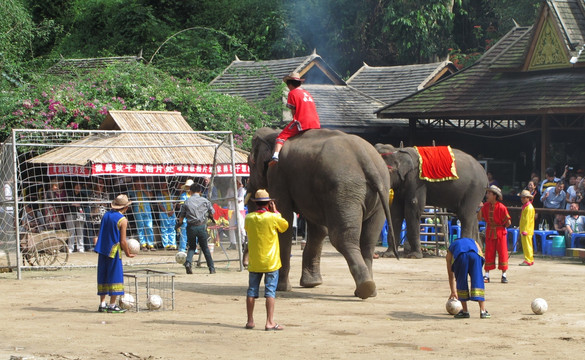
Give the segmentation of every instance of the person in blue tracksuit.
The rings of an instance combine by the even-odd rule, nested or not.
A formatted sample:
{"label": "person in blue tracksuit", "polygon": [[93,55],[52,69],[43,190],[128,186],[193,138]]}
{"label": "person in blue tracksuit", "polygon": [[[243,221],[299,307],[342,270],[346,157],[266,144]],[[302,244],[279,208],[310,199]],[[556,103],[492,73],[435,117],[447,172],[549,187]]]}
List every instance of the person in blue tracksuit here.
{"label": "person in blue tracksuit", "polygon": [[154,240],[153,222],[151,206],[150,202],[153,197],[147,186],[143,183],[142,179],[138,179],[134,184],[134,189],[130,193],[132,200],[132,208],[138,234],[138,239],[141,245],[141,250],[156,250]]}
{"label": "person in blue tracksuit", "polygon": [[160,231],[163,248],[167,250],[177,250],[176,241],[176,233],[175,229],[176,217],[174,208],[175,204],[175,199],[173,194],[169,190],[166,182],[161,182],[157,194],[157,200],[162,201],[157,203],[159,210]]}

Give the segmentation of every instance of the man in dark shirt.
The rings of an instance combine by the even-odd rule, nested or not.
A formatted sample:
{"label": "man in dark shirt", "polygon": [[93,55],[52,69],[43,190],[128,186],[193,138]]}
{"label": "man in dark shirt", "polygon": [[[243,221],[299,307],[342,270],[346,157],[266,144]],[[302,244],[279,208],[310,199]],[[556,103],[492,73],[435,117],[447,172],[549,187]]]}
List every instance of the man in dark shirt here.
{"label": "man in dark shirt", "polygon": [[187,245],[188,249],[186,261],[184,265],[186,269],[186,274],[192,274],[192,260],[198,242],[205,257],[210,274],[216,273],[210,251],[208,247],[207,219],[213,219],[214,210],[210,201],[201,196],[203,189],[203,185],[195,183],[190,188],[191,195],[182,206],[177,221],[176,227],[180,227],[185,219],[187,220]]}

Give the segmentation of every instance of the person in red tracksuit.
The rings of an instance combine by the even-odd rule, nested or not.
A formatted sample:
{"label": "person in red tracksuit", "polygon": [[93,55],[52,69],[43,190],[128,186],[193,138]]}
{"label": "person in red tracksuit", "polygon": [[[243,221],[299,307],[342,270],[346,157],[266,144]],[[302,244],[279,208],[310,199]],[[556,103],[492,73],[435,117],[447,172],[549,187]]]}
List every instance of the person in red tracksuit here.
{"label": "person in red tracksuit", "polygon": [[498,269],[502,270],[502,274],[501,283],[508,283],[506,273],[508,266],[507,231],[506,228],[511,225],[511,218],[505,205],[501,202],[503,198],[501,190],[497,186],[493,185],[486,189],[486,201],[480,209],[477,215],[479,221],[485,220],[486,224],[485,255],[485,267],[484,282],[490,282],[489,271],[496,268],[495,263],[495,259],[496,251],[498,254]]}
{"label": "person in red tracksuit", "polygon": [[287,100],[287,107],[292,110],[293,119],[283,130],[277,137],[274,149],[274,153],[269,165],[275,165],[278,161],[279,153],[286,140],[303,132],[310,129],[318,129],[321,127],[319,118],[314,101],[310,93],[300,87],[304,79],[301,79],[299,73],[292,73],[282,78],[287,85],[289,92]]}

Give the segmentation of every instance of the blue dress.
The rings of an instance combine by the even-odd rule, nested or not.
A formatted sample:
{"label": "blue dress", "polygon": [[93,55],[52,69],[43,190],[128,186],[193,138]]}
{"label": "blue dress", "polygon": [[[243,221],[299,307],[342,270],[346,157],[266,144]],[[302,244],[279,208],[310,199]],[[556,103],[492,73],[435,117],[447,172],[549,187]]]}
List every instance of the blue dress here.
{"label": "blue dress", "polygon": [[119,222],[126,217],[118,211],[114,210],[110,210],[104,216],[101,222],[99,236],[94,251],[98,253],[98,264],[97,273],[98,295],[124,295],[124,289],[123,268],[120,253],[121,249],[120,244],[120,234]]}

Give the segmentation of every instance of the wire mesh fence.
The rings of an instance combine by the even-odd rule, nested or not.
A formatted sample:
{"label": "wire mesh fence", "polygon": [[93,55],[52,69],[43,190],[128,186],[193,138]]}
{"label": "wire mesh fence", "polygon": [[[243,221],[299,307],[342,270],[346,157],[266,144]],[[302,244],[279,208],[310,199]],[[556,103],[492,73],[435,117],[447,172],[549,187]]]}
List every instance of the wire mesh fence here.
{"label": "wire mesh fence", "polygon": [[[126,214],[129,221],[127,236],[138,240],[143,251],[169,251],[169,255],[186,248],[186,221],[183,227],[175,230],[175,222],[181,205],[189,196],[189,184],[200,183],[205,189],[203,194],[214,204],[216,223],[220,234],[215,233],[216,244],[223,248],[238,249],[235,253],[221,252],[227,259],[239,261],[241,270],[241,247],[243,225],[236,215],[239,177],[248,176],[247,153],[234,148],[232,132],[187,132],[24,130],[13,130],[12,140],[2,144],[0,156],[0,179],[3,189],[0,205],[0,269],[20,271],[24,269],[56,269],[94,265],[94,259],[86,256],[87,262],[71,261],[75,254],[92,251],[99,232],[101,219],[117,195],[126,194],[133,203]],[[142,260],[143,265],[154,263],[174,262],[173,256],[157,257],[152,255]]]}

